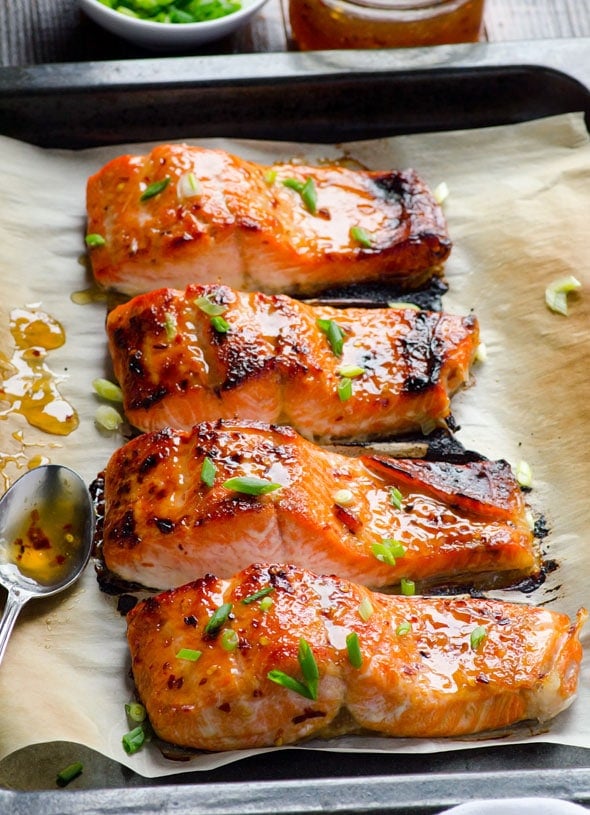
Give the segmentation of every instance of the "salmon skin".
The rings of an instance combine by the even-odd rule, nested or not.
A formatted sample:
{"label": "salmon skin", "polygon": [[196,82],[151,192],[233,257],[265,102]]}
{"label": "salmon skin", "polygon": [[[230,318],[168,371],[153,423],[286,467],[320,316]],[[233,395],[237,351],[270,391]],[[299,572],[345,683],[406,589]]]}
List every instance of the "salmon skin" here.
{"label": "salmon skin", "polygon": [[309,439],[365,440],[443,426],[451,413],[450,397],[468,381],[479,340],[478,319],[407,308],[364,309],[306,305],[287,296],[239,292],[220,285],[191,285],[184,291],[163,288],[137,297],[111,311],[107,320],[108,344],[116,376],[123,391],[125,412],[130,422],[144,432],[167,426],[188,429],[197,422],[234,417],[291,425]]}
{"label": "salmon skin", "polygon": [[433,598],[378,595],[341,577],[321,576],[289,565],[253,565],[226,581],[211,575],[140,602],[127,616],[127,633],[134,682],[156,734],[167,742],[199,750],[218,751],[290,744],[313,737],[328,737],[353,732],[371,732],[393,737],[454,737],[497,730],[524,720],[549,721],[572,702],[577,688],[582,649],[577,635],[587,615],[582,609],[573,623],[567,615],[540,608],[481,598]]}
{"label": "salmon skin", "polygon": [[100,237],[88,238],[91,263],[95,279],[102,287],[133,295],[164,286],[183,288],[191,282],[220,282],[241,289],[305,294],[339,285],[378,280],[414,288],[441,272],[452,247],[443,213],[428,188],[413,170],[376,172],[349,169],[343,166],[310,166],[286,163],[265,167],[220,150],[184,145],[160,145],[147,155],[123,155],[109,162],[87,181],[87,234]]}
{"label": "salmon skin", "polygon": [[[157,589],[173,588],[212,571],[225,578],[256,561],[293,562],[321,573],[336,573],[369,587],[398,589],[401,579],[411,579],[421,589],[449,584],[499,586],[539,573],[539,562],[523,496],[507,462],[481,461],[464,464],[447,464],[369,456],[351,458],[314,445],[287,427],[272,427],[258,423],[221,422],[200,424],[188,432],[167,429],[138,437],[114,452],[104,473],[104,522],[102,552],[107,569],[124,580]],[[226,483],[233,478],[254,478],[257,486],[278,485],[274,490],[256,495]]]}

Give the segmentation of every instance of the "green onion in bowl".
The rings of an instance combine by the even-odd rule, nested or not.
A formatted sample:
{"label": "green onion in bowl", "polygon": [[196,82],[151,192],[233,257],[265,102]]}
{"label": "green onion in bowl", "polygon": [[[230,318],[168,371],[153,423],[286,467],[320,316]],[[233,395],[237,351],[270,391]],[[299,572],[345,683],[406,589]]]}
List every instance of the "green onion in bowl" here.
{"label": "green onion in bowl", "polygon": [[124,15],[154,22],[180,24],[196,23],[220,18],[236,12],[242,8],[241,0],[98,0],[104,5]]}

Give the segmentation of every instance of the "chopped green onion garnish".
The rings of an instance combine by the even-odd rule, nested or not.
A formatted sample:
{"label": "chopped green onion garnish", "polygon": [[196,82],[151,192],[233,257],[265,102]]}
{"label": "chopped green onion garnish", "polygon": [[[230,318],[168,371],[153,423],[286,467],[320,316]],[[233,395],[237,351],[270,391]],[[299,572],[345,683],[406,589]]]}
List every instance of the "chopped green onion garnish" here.
{"label": "chopped green onion garnish", "polygon": [[143,745],[145,741],[145,731],[143,725],[139,725],[127,733],[122,738],[122,743],[125,750],[129,755],[136,753]]}
{"label": "chopped green onion garnish", "polygon": [[164,323],[166,336],[168,341],[172,341],[177,335],[177,325],[176,316],[170,312],[166,312],[165,317],[165,321]]}
{"label": "chopped green onion garnish", "polygon": [[261,611],[265,612],[269,610],[272,606],[273,605],[273,601],[271,597],[270,596],[266,596],[261,599],[260,603],[260,607]]}
{"label": "chopped green onion garnish", "polygon": [[95,421],[99,426],[108,431],[113,431],[118,429],[123,422],[123,418],[119,412],[113,407],[109,405],[99,405],[95,412]]}
{"label": "chopped green onion garnish", "polygon": [[266,184],[270,185],[274,183],[276,179],[277,173],[276,169],[270,169],[265,172],[264,176],[264,180]]}
{"label": "chopped green onion garnish", "polygon": [[404,556],[406,552],[405,548],[400,542],[393,539],[384,539],[380,542],[372,543],[372,551],[376,559],[391,566],[396,566],[396,559]]}
{"label": "chopped green onion garnish", "polygon": [[395,487],[391,487],[389,491],[389,501],[391,505],[398,509],[402,509],[402,502],[403,496],[399,489]]}
{"label": "chopped green onion garnish", "polygon": [[342,353],[345,334],[342,328],[333,320],[319,318],[316,320],[316,324],[321,331],[326,335],[329,343],[333,352],[336,356],[340,356]]}
{"label": "chopped green onion garnish", "polygon": [[412,579],[402,578],[400,582],[401,590],[403,595],[410,596],[414,595],[416,590],[415,583]]}
{"label": "chopped green onion garnish", "polygon": [[274,586],[267,586],[240,600],[242,603],[248,605],[256,601],[265,597],[274,591]]}
{"label": "chopped green onion garnish", "polygon": [[548,286],[545,291],[545,300],[548,307],[553,311],[561,314],[567,316],[568,312],[567,295],[580,289],[582,284],[572,275],[570,275],[555,281]]}
{"label": "chopped green onion garnish", "polygon": [[367,372],[363,367],[351,364],[342,366],[337,370],[338,375],[348,378],[355,378],[361,376]]}
{"label": "chopped green onion garnish", "polygon": [[125,704],[125,710],[126,714],[130,721],[136,723],[142,723],[146,718],[146,709],[140,702],[134,702]]}
{"label": "chopped green onion garnish", "polygon": [[212,316],[211,319],[211,325],[217,333],[227,333],[230,328],[230,324],[221,316]]}
{"label": "chopped green onion garnish", "polygon": [[176,658],[188,661],[195,662],[202,656],[202,651],[194,649],[186,648],[182,648],[175,654]]}
{"label": "chopped green onion garnish", "polygon": [[334,493],[333,498],[334,502],[342,506],[348,506],[354,503],[354,495],[352,491],[348,489],[340,489]]}
{"label": "chopped green onion garnish", "polygon": [[256,496],[266,494],[281,488],[281,484],[264,479],[252,476],[237,476],[224,481],[223,486],[227,489],[233,491]]}
{"label": "chopped green onion garnish", "polygon": [[212,487],[214,483],[216,474],[216,467],[214,463],[210,458],[206,456],[203,460],[201,468],[201,472],[200,477],[201,481],[208,487]]}
{"label": "chopped green onion garnish", "polygon": [[396,630],[396,634],[400,636],[408,634],[411,630],[411,623],[408,621],[402,621],[398,626]]}
{"label": "chopped green onion garnish", "polygon": [[170,177],[167,177],[159,181],[154,182],[148,185],[141,195],[139,200],[142,202],[154,197],[158,195],[167,188],[170,182]]}
{"label": "chopped green onion garnish", "polygon": [[227,310],[228,306],[226,305],[214,303],[208,296],[201,296],[194,301],[194,302],[197,307],[206,314],[210,316],[220,316]]}
{"label": "chopped green onion garnish", "polygon": [[287,178],[282,181],[283,185],[294,190],[299,193],[306,207],[311,214],[315,215],[317,211],[317,192],[314,180],[310,177],[308,177],[305,182],[292,178]]}
{"label": "chopped green onion garnish", "polygon": [[238,644],[239,638],[237,632],[232,629],[227,628],[222,631],[220,638],[220,643],[224,650],[229,651],[235,650]]}
{"label": "chopped green onion garnish", "polygon": [[228,602],[223,604],[217,608],[209,620],[204,630],[205,635],[210,636],[216,635],[227,620],[232,610],[232,604]]}
{"label": "chopped green onion garnish", "polygon": [[202,190],[200,183],[193,172],[188,172],[180,177],[177,184],[177,193],[180,198],[191,198],[200,196]]}
{"label": "chopped green onion garnish", "polygon": [[82,773],[83,769],[83,764],[80,762],[74,762],[63,769],[57,774],[56,783],[61,787],[65,786]]}
{"label": "chopped green onion garnish", "polygon": [[449,188],[446,182],[443,181],[438,184],[433,191],[433,196],[438,204],[441,205],[445,201],[449,194]]}
{"label": "chopped green onion garnish", "polygon": [[358,635],[356,632],[350,632],[346,638],[346,645],[350,664],[355,668],[359,669],[362,665],[362,655],[361,653]]}
{"label": "chopped green onion garnish", "polygon": [[473,650],[477,650],[482,643],[485,639],[487,635],[486,630],[483,626],[478,626],[471,632],[470,639],[470,645]]}
{"label": "chopped green onion garnish", "polygon": [[309,699],[316,700],[317,696],[319,680],[319,671],[312,651],[309,645],[305,639],[301,638],[299,642],[298,657],[298,661],[304,677],[304,683],[290,676],[279,670],[272,670],[268,672],[267,677],[274,682],[298,693]]}
{"label": "chopped green onion garnish", "polygon": [[532,470],[529,464],[525,461],[520,460],[516,466],[515,475],[517,481],[520,486],[525,489],[530,489],[533,483]]}
{"label": "chopped green onion garnish", "polygon": [[123,396],[121,388],[116,384],[104,378],[97,378],[93,380],[92,384],[95,391],[100,397],[108,400],[109,401],[121,403],[123,402]]}
{"label": "chopped green onion garnish", "polygon": [[358,609],[361,619],[365,622],[367,622],[373,614],[374,610],[370,600],[367,596],[361,602]]}
{"label": "chopped green onion garnish", "polygon": [[354,226],[350,228],[350,236],[353,240],[357,242],[366,248],[372,248],[373,244],[372,236],[367,230],[362,227],[358,226]]}
{"label": "chopped green onion garnish", "polygon": [[483,363],[487,361],[487,347],[484,342],[480,342],[477,347],[475,356],[475,360],[480,363]]}
{"label": "chopped green onion garnish", "polygon": [[337,386],[337,393],[340,401],[348,401],[352,397],[353,391],[353,386],[352,379],[346,377],[342,377]]}
{"label": "chopped green onion garnish", "polygon": [[85,242],[88,247],[94,248],[104,246],[106,242],[105,238],[101,234],[95,233],[91,233],[86,235]]}

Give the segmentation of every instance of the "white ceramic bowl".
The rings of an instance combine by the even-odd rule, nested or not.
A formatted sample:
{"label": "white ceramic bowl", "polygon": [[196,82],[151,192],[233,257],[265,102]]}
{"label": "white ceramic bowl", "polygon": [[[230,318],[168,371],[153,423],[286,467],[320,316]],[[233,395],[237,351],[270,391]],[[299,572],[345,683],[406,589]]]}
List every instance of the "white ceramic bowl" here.
{"label": "white ceramic bowl", "polygon": [[184,50],[216,40],[231,34],[244,24],[261,9],[268,0],[242,0],[242,9],[217,19],[194,23],[178,24],[155,22],[131,17],[120,13],[104,5],[98,0],[78,0],[84,12],[95,22],[112,33],[147,49],[162,51]]}

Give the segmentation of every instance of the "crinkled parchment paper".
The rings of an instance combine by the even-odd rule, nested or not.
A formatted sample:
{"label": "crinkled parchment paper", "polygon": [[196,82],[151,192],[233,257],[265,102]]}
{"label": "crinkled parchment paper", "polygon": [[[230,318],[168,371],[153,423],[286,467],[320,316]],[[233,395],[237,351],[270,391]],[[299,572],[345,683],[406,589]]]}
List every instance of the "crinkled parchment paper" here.
{"label": "crinkled parchment paper", "polygon": [[[532,596],[510,591],[503,595],[520,602],[541,603],[573,615],[578,607],[589,604],[590,566],[588,499],[590,480],[590,245],[587,235],[590,210],[590,142],[581,115],[568,115],[541,121],[476,131],[431,134],[325,147],[272,143],[206,141],[263,162],[307,156],[311,160],[347,153],[374,169],[414,166],[433,187],[444,180],[451,191],[445,205],[454,248],[446,273],[451,287],[444,299],[445,309],[478,314],[489,356],[477,367],[475,385],[457,396],[454,412],[460,426],[459,440],[490,457],[530,463],[535,483],[529,500],[534,510],[544,515],[550,528],[543,550],[560,565]],[[47,363],[59,381],[60,392],[78,411],[81,426],[68,437],[49,436],[30,427],[21,417],[2,413],[0,424],[0,473],[6,478],[25,468],[27,459],[40,455],[77,468],[90,483],[122,440],[118,434],[101,433],[93,423],[97,403],[91,388],[92,378],[108,373],[104,327],[105,303],[76,304],[70,296],[91,283],[82,264],[86,177],[128,146],[79,152],[47,151],[3,138],[0,142],[3,178],[0,187],[0,351],[8,359],[12,352],[8,323],[10,310],[28,305],[44,311],[64,325],[66,345],[48,354]],[[79,585],[61,598],[31,603],[17,623],[0,672],[0,758],[26,745],[63,740],[86,745],[148,777],[215,767],[248,754],[244,752],[197,756],[188,764],[168,762],[153,745],[129,758],[121,747],[121,735],[128,729],[123,704],[131,699],[124,621],[116,612],[114,600],[100,593],[91,567]],[[542,732],[515,729],[499,743],[530,739],[590,747],[590,674],[586,659],[578,700]],[[425,752],[493,744],[494,740],[420,742],[366,737],[311,743],[300,749]],[[556,278],[573,273],[583,284],[578,295],[571,297],[568,318],[549,311],[544,302],[544,288]]]}

